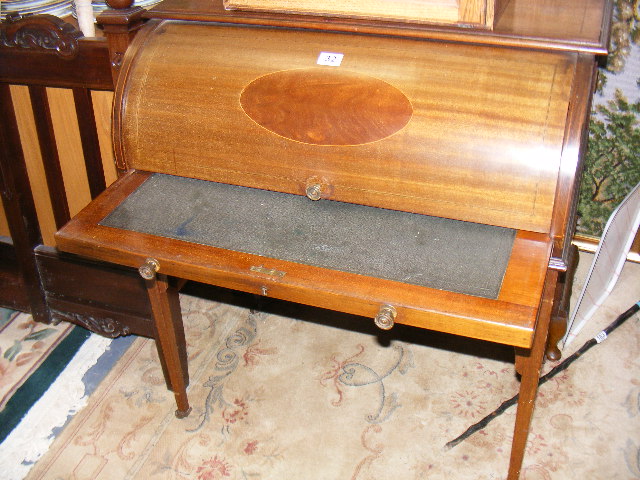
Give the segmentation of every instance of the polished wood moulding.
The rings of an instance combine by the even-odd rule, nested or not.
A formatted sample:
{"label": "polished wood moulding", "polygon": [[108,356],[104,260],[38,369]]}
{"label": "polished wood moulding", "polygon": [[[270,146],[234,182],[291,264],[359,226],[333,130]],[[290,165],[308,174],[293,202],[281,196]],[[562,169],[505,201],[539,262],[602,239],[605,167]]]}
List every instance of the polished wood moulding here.
{"label": "polished wood moulding", "polygon": [[225,10],[222,0],[164,0],[145,15],[149,18],[196,20],[259,25],[270,25],[328,31],[344,31],[362,34],[379,34],[472,43],[546,49],[578,51],[599,55],[607,55],[613,6],[613,0],[505,0],[504,4],[500,2],[500,13],[496,19],[493,30],[477,28],[466,26],[462,28],[449,25],[429,25],[406,21],[342,18],[329,15],[313,15]]}
{"label": "polished wood moulding", "polygon": [[492,29],[507,0],[403,0],[392,2],[381,0],[359,0],[348,2],[337,0],[331,0],[320,3],[313,0],[224,0],[224,7],[230,10],[239,10],[328,15],[382,19],[393,19],[425,23],[448,24],[468,26],[472,25],[478,27]]}

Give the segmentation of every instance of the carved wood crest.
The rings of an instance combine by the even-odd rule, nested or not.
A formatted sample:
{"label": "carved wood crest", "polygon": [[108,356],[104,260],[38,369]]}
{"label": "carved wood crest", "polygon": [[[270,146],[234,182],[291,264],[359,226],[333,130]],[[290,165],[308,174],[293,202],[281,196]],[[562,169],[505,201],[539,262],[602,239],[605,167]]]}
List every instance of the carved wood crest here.
{"label": "carved wood crest", "polygon": [[84,36],[82,32],[70,24],[55,16],[46,14],[22,16],[12,12],[0,25],[0,44],[6,47],[18,47],[26,49],[43,50],[49,50],[61,57],[70,59],[76,57],[78,50],[78,39]]}
{"label": "carved wood crest", "polygon": [[88,315],[84,315],[56,310],[51,311],[53,323],[56,324],[62,321],[67,321],[81,326],[95,333],[111,338],[129,335],[131,332],[129,326],[125,325],[120,321],[110,318],[98,318]]}

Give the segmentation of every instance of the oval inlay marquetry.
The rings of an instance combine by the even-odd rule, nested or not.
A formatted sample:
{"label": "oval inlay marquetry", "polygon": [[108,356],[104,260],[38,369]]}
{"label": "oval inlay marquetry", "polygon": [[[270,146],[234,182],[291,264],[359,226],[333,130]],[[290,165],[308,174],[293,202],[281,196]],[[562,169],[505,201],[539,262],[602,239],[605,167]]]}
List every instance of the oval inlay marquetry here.
{"label": "oval inlay marquetry", "polygon": [[350,72],[319,68],[281,71],[266,75],[251,82],[241,94],[240,101],[243,110],[252,120],[273,133],[292,140],[315,145],[357,145],[373,142],[388,137],[403,128],[411,118],[412,108],[410,101],[400,90],[377,78]]}

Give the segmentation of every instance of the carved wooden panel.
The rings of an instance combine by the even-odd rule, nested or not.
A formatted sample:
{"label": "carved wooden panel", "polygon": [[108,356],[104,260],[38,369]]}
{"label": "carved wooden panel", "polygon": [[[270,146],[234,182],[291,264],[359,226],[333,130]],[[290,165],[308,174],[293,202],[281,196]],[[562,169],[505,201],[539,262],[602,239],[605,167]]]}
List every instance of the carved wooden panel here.
{"label": "carved wooden panel", "polygon": [[78,50],[78,40],[83,34],[72,25],[52,15],[41,15],[23,18],[18,15],[9,15],[5,24],[0,30],[0,44],[9,47],[18,47],[26,49],[36,49],[49,50],[62,57],[68,58],[77,56]]}

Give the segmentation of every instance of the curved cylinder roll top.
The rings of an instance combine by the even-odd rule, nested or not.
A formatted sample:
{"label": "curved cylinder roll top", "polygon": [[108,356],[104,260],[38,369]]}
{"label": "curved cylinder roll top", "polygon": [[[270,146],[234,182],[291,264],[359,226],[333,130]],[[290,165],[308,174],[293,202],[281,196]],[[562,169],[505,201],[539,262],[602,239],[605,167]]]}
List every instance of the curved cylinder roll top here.
{"label": "curved cylinder roll top", "polygon": [[114,137],[118,162],[130,168],[304,195],[311,184],[322,201],[329,199],[546,233],[551,222],[572,83],[576,68],[576,54],[444,43],[431,41],[261,27],[152,20],[138,35],[127,54],[118,85],[114,113]]}

